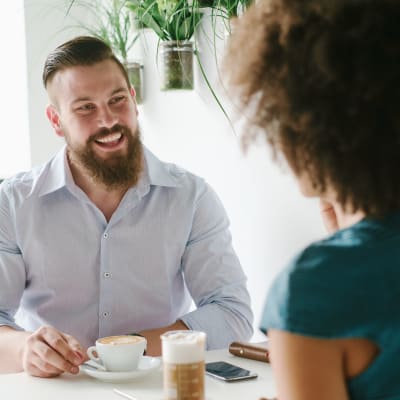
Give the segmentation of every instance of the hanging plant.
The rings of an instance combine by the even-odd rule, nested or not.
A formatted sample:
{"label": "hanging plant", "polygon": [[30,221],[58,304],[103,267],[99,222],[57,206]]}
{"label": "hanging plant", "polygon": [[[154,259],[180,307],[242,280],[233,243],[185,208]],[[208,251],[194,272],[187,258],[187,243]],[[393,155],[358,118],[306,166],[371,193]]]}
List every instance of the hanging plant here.
{"label": "hanging plant", "polygon": [[161,41],[175,41],[182,42],[189,41],[192,37],[196,27],[201,20],[202,14],[199,9],[197,0],[190,2],[187,0],[126,0],[126,5],[134,14],[136,20],[143,26],[153,30]]}
{"label": "hanging plant", "polygon": [[159,38],[161,51],[160,52],[162,74],[161,85],[161,90],[182,89],[193,89],[193,45],[191,39],[194,33],[195,29],[202,17],[197,0],[190,2],[187,0],[127,0],[126,5],[133,13],[140,26],[146,27],[154,31]]}

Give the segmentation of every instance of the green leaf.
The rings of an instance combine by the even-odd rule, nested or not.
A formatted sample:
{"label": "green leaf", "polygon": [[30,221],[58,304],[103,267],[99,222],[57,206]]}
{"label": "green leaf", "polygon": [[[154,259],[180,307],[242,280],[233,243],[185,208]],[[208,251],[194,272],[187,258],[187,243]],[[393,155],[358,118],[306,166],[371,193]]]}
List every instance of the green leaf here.
{"label": "green leaf", "polygon": [[[188,40],[193,36],[194,30],[203,15],[198,11],[198,7],[189,6],[188,0],[127,0],[127,7],[134,12],[138,22],[151,29],[158,35],[161,40]],[[194,4],[198,5],[198,0],[194,0]]]}

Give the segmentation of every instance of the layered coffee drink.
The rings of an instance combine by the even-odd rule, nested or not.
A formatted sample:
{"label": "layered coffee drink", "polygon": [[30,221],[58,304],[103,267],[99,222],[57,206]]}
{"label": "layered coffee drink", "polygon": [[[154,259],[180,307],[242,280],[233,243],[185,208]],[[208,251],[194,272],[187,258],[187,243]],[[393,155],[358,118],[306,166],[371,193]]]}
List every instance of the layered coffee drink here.
{"label": "layered coffee drink", "polygon": [[206,335],[204,332],[190,331],[171,331],[161,335],[162,342],[162,346],[164,394],[164,400],[205,400],[204,387],[205,365],[204,357]]}
{"label": "layered coffee drink", "polygon": [[144,340],[144,338],[140,336],[126,335],[121,335],[117,336],[110,336],[99,339],[98,340],[99,343],[104,344],[118,345],[123,344],[130,344],[139,342]]}

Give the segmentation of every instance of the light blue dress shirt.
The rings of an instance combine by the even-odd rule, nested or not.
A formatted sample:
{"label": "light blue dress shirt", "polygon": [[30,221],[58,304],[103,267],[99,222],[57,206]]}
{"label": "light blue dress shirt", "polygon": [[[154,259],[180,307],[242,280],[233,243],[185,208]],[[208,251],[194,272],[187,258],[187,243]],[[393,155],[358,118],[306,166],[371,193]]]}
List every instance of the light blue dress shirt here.
{"label": "light blue dress shirt", "polygon": [[[85,346],[89,346],[99,337],[161,327],[171,324],[180,318],[189,328],[207,332],[209,349],[226,347],[231,341],[248,339],[252,332],[252,314],[245,276],[232,246],[227,215],[213,190],[201,179],[174,165],[161,162],[149,150],[145,149],[145,169],[139,183],[127,192],[109,222],[81,189],[75,185],[68,165],[65,148],[45,165],[7,180],[0,186],[0,324],[31,331],[43,325],[50,325],[74,336]],[[191,312],[192,299],[196,306]]]}

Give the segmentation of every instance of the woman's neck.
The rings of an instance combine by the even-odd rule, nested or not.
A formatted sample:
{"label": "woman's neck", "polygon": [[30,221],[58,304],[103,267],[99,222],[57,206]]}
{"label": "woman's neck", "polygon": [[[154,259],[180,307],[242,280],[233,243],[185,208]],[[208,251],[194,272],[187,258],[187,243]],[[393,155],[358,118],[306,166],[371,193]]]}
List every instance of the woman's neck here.
{"label": "woman's neck", "polygon": [[[342,207],[338,205],[337,208],[338,226],[339,224],[340,229],[346,228],[357,223],[362,220],[365,216],[365,213],[361,211],[353,212],[344,211]],[[334,208],[336,209],[336,207],[334,204]]]}
{"label": "woman's neck", "polygon": [[355,224],[362,220],[367,215],[362,211],[358,211],[354,212],[350,207],[344,207],[336,201],[336,195],[327,195],[320,198],[324,202],[332,205],[336,218],[338,228],[343,229]]}

